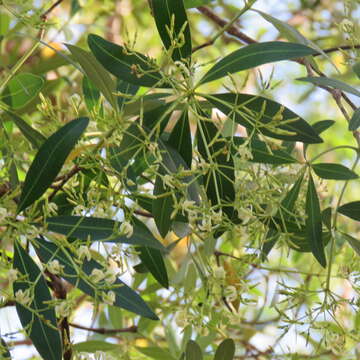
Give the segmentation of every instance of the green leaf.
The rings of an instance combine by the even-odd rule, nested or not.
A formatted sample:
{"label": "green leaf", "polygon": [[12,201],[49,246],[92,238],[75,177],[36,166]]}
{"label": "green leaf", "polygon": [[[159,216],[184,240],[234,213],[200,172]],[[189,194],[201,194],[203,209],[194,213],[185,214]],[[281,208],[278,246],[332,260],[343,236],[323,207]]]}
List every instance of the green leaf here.
{"label": "green leaf", "polygon": [[158,249],[164,250],[163,245],[157,240],[155,238],[147,227],[140,222],[139,220],[134,223],[133,230],[133,234],[129,237],[119,234],[119,230],[121,223],[110,219],[92,217],[72,216],[58,216],[54,217],[46,217],[46,224],[48,231],[50,231],[62,234],[68,237],[74,237],[85,241],[89,239],[92,241],[98,241],[118,243],[126,243],[128,244],[152,247]]}
{"label": "green leaf", "polygon": [[[174,61],[185,59],[191,56],[192,49],[190,29],[183,1],[163,0],[152,0],[152,9],[157,28],[160,36],[166,49],[171,48],[175,40],[177,44],[181,43],[182,47],[174,47],[171,56]],[[172,34],[169,34],[170,30]]]}
{"label": "green leaf", "polygon": [[0,96],[0,100],[7,104],[10,108],[15,110],[23,107],[27,104],[37,96],[41,90],[44,84],[44,79],[40,76],[29,73],[21,73],[14,76],[8,83],[4,90]]}
{"label": "green leaf", "polygon": [[157,71],[156,67],[149,58],[137,52],[133,52],[93,34],[88,35],[88,44],[92,52],[98,61],[102,64],[105,69],[120,79],[135,85],[150,87],[169,87],[163,81],[162,75]]}
{"label": "green leaf", "polygon": [[[263,163],[267,164],[278,165],[289,164],[299,162],[295,159],[289,153],[285,151],[280,149],[276,149],[272,150],[266,143],[259,140],[255,138],[252,138],[248,147],[253,157],[249,161],[257,163]],[[237,137],[233,137],[233,141],[236,146],[242,145],[246,142],[247,138]],[[234,155],[236,154],[238,149],[235,149]]]}
{"label": "green leaf", "polygon": [[201,80],[199,84],[202,84],[219,79],[230,74],[249,69],[265,64],[285,60],[299,58],[317,53],[317,51],[301,44],[291,43],[287,42],[271,41],[272,42],[267,42],[251,44],[243,47],[226,56],[222,59],[209,70]]}
{"label": "green leaf", "polygon": [[178,151],[178,152],[184,160],[190,170],[193,156],[192,153],[192,146],[191,133],[188,115],[188,113],[185,109],[181,115],[173,129],[171,133],[168,141],[174,149]]}
{"label": "green leaf", "polygon": [[[80,266],[75,264],[73,259],[76,259],[76,254],[59,248],[54,244],[48,242],[40,238],[37,238],[37,245],[39,245],[36,250],[42,262],[47,263],[52,260],[57,259],[62,266],[64,266],[64,273],[63,278],[87,294],[98,299],[102,291],[108,292],[109,286],[102,281],[95,284],[90,281],[90,275],[94,269],[105,270],[99,263],[92,259],[89,261],[83,260]],[[115,301],[113,305],[128,310],[137,314],[154,320],[158,320],[158,318],[155,314],[142,299],[139,295],[119,279],[118,279],[111,285],[111,289],[116,295]]]}
{"label": "green leaf", "polygon": [[118,79],[116,89],[116,91],[122,94],[123,94],[128,96],[122,96],[117,96],[117,103],[120,111],[123,111],[125,105],[127,101],[129,101],[128,95],[129,96],[134,96],[137,92],[139,88],[139,86],[137,85],[131,84],[120,79]]}
{"label": "green leaf", "polygon": [[171,214],[173,210],[173,201],[170,188],[164,184],[161,176],[165,174],[163,174],[156,177],[154,189],[153,194],[155,197],[152,203],[152,215],[153,213],[155,223],[160,234],[164,238],[166,236],[170,229],[172,221],[171,220]]}
{"label": "green leaf", "polygon": [[[249,94],[229,93],[223,93],[225,94],[207,95],[206,97],[209,101],[213,105],[229,117],[239,124],[247,128],[251,133],[255,129],[264,135],[278,139],[290,141],[301,141],[305,143],[321,143],[322,140],[312,127],[303,119],[289,109],[285,107],[281,104],[263,97]],[[278,116],[279,120],[274,123],[273,118]],[[272,121],[273,127],[265,126]]]}
{"label": "green leaf", "polygon": [[[4,360],[11,360],[11,355],[9,351],[8,347],[5,341],[0,336],[0,358]],[[1,22],[1,17],[0,19]],[[1,16],[1,13],[0,15]]]}
{"label": "green leaf", "polygon": [[215,0],[184,0],[184,5],[186,9],[199,7],[200,6],[207,5],[214,1]]}
{"label": "green leaf", "polygon": [[80,6],[79,0],[71,0],[71,9],[70,13],[72,17],[73,16],[81,9],[81,4]]}
{"label": "green leaf", "polygon": [[88,77],[84,76],[83,78],[82,85],[82,89],[86,106],[89,112],[90,112],[99,105],[100,97],[100,93],[99,91],[94,84]]}
{"label": "green leaf", "polygon": [[305,222],[306,226],[306,231],[310,247],[313,254],[319,263],[324,267],[326,267],[326,259],[324,251],[324,245],[322,239],[322,223],[320,207],[319,201],[313,179],[310,173],[309,175],[309,179],[305,205],[307,217]]}
{"label": "green leaf", "polygon": [[[232,205],[235,200],[235,193],[234,186],[235,180],[234,167],[234,163],[232,158],[223,153],[227,151],[227,141],[223,138],[215,125],[211,122],[206,122],[202,120],[198,122],[197,138],[198,144],[198,149],[205,161],[211,164],[216,164],[216,168],[210,169],[205,176],[204,183],[207,195],[212,205],[223,205],[223,211],[232,219],[234,215],[234,209]],[[225,206],[225,204],[229,204],[231,206]]]}
{"label": "green leaf", "polygon": [[312,123],[312,127],[317,134],[319,135],[335,124],[335,121],[333,120],[323,120],[316,122],[313,125]]}
{"label": "green leaf", "polygon": [[327,207],[326,209],[322,211],[322,216],[321,214],[323,224],[326,226],[329,231],[331,231],[332,213],[332,209],[331,207]]}
{"label": "green leaf", "polygon": [[360,79],[360,62],[358,62],[353,66],[353,70],[355,74],[356,74],[359,79]]}
{"label": "green leaf", "polygon": [[354,131],[358,129],[360,125],[360,108],[359,108],[355,110],[350,120],[349,125],[349,131]]}
{"label": "green leaf", "polygon": [[30,142],[33,147],[33,148],[38,149],[46,139],[41,133],[32,127],[23,119],[14,113],[10,111],[5,110],[5,113],[9,115],[9,116],[19,129],[26,139]]}
{"label": "green leaf", "polygon": [[53,182],[60,171],[67,157],[86,128],[89,122],[88,118],[81,117],[68,123],[51,136],[42,144],[33,161],[27,173],[17,210],[18,213],[23,210],[43,195],[44,193]]}
{"label": "green leaf", "polygon": [[[312,250],[308,240],[308,236],[306,232],[298,232],[300,233],[295,233],[290,235],[288,239],[288,244],[290,248],[298,252],[306,253],[308,252],[312,252]],[[328,244],[331,239],[331,232],[329,231],[327,232],[322,232],[322,246],[324,247]]]}
{"label": "green leaf", "polygon": [[77,352],[81,352],[94,353],[97,351],[103,351],[101,352],[112,351],[119,351],[120,349],[120,345],[99,340],[87,340],[89,341],[80,342],[72,345],[72,349]]}
{"label": "green leaf", "polygon": [[166,288],[168,288],[169,284],[167,272],[162,254],[159,250],[150,248],[151,247],[143,246],[138,248],[139,252],[139,256],[142,262],[154,277],[160,284]]}
{"label": "green leaf", "polygon": [[318,86],[324,86],[337,89],[360,97],[360,92],[354,88],[347,84],[339,80],[333,79],[326,77],[305,77],[301,78],[298,78],[297,80],[311,83]]}
{"label": "green leaf", "polygon": [[185,360],[202,360],[203,358],[202,352],[200,347],[195,341],[189,340],[186,347],[185,354]]}
{"label": "green leaf", "polygon": [[57,323],[54,308],[48,304],[52,300],[49,289],[43,276],[40,270],[33,260],[22,247],[17,240],[15,243],[15,247],[13,263],[14,270],[16,268],[21,276],[21,278],[13,283],[14,295],[19,291],[29,291],[29,294],[32,298],[31,303],[26,307],[16,302],[16,309],[21,323],[23,327],[32,341],[36,349],[44,359],[55,360],[62,360],[62,344],[60,334],[57,328]]}
{"label": "green leaf", "polygon": [[350,218],[355,220],[360,221],[360,201],[355,201],[343,205],[338,208],[338,212]]}
{"label": "green leaf", "polygon": [[357,239],[345,233],[341,232],[341,233],[353,249],[359,256],[360,254],[360,241]]}
{"label": "green leaf", "polygon": [[235,344],[233,340],[229,338],[223,341],[219,346],[215,354],[214,360],[233,360],[235,353]]}
{"label": "green leaf", "polygon": [[137,350],[148,357],[149,357],[156,360],[175,360],[174,358],[167,349],[165,349],[158,347],[136,347]]}
{"label": "green leaf", "polygon": [[2,36],[6,35],[9,29],[11,20],[10,16],[5,12],[0,11],[0,36]]}
{"label": "green leaf", "polygon": [[112,106],[114,108],[116,108],[116,99],[113,94],[115,91],[116,87],[115,83],[108,73],[100,63],[96,59],[93,54],[78,47],[70,44],[65,44],[75,59],[81,66],[85,73],[95,86],[104,96]]}
{"label": "green leaf", "polygon": [[[284,198],[281,202],[280,207],[276,214],[276,217],[282,219],[291,219],[290,213],[292,213],[301,188],[301,185],[303,180],[304,174],[302,173],[294,184],[291,188],[287,193]],[[262,256],[264,260],[272,249],[278,239],[279,235],[280,235],[276,229],[270,228],[266,236],[267,240],[264,244],[262,248]]]}
{"label": "green leaf", "polygon": [[354,172],[346,167],[340,164],[319,163],[317,164],[311,164],[311,166],[315,173],[321,178],[325,179],[342,180],[346,180],[357,179],[358,175]]}

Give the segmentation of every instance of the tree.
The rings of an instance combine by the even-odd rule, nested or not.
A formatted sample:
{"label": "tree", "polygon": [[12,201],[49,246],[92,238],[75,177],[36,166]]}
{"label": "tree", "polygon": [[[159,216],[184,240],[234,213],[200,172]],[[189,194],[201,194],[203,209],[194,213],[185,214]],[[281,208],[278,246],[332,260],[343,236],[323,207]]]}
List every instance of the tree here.
{"label": "tree", "polygon": [[[207,0],[151,0],[146,9],[143,2],[105,2],[95,11],[95,0],[86,4],[73,0],[69,9],[61,0],[52,5],[4,0],[0,31],[3,62],[1,88],[1,152],[3,156],[0,187],[1,275],[2,312],[14,306],[26,340],[14,339],[14,330],[5,320],[0,322],[2,356],[10,359],[19,344],[33,344],[40,359],[121,359],[357,359],[359,338],[359,252],[358,227],[360,204],[356,190],[360,142],[357,78],[359,72],[356,15],[358,4],[347,1],[342,12],[328,12],[339,3],[324,4],[320,1],[302,1],[287,23],[261,7],[261,1],[249,0],[240,5]],[[50,38],[57,25],[51,22],[56,15],[71,14],[64,31],[80,19],[111,30],[86,29],[76,45],[65,43],[64,49]],[[265,42],[255,30],[250,38],[249,20],[253,26],[262,21],[272,27],[267,33],[273,40]],[[322,40],[317,17],[325,13],[336,20]],[[313,94],[317,89],[333,120],[314,108]],[[301,94],[301,108],[291,101],[291,93]],[[126,18],[128,26],[122,26],[120,39],[114,30]],[[300,16],[304,20],[305,28],[291,26]],[[88,333],[87,341],[79,341],[80,330]],[[31,28],[36,36],[23,34]],[[339,35],[326,36],[337,28]]]}

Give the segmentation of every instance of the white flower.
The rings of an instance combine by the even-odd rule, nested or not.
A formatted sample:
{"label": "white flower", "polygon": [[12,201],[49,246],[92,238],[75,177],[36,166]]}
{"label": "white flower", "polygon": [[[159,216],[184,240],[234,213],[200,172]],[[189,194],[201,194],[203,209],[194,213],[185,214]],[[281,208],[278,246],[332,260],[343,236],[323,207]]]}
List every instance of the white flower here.
{"label": "white flower", "polygon": [[15,301],[25,306],[29,304],[32,300],[30,296],[30,291],[31,290],[27,289],[24,291],[20,289],[21,290],[16,291],[15,296]]}
{"label": "white flower", "polygon": [[18,274],[18,270],[16,269],[10,269],[7,274],[7,278],[10,284],[11,284],[15,281],[17,280]]}
{"label": "white flower", "polygon": [[67,317],[71,314],[72,306],[71,302],[67,301],[63,301],[56,305],[56,311],[60,317]]}
{"label": "white flower", "polygon": [[171,188],[174,188],[173,181],[173,179],[171,175],[166,174],[166,175],[163,176],[162,179],[165,185],[166,185]]}
{"label": "white flower", "polygon": [[239,146],[238,152],[240,156],[243,160],[252,160],[253,158],[253,156],[251,152],[247,147],[243,146],[241,146],[240,148]]}
{"label": "white flower", "polygon": [[128,238],[130,238],[133,234],[133,227],[129,222],[125,221],[120,225],[120,233],[124,235]]}
{"label": "white flower", "polygon": [[91,260],[91,254],[89,248],[86,246],[82,245],[78,250],[78,256],[81,261],[83,259],[86,258],[88,262],[89,261]]}
{"label": "white flower", "polygon": [[48,271],[55,275],[58,274],[62,273],[64,266],[60,264],[58,260],[56,259],[53,260],[47,264],[47,267]]}
{"label": "white flower", "polygon": [[109,291],[106,293],[102,293],[102,298],[104,302],[105,303],[109,305],[113,305],[116,299],[116,295],[113,291]]}
{"label": "white flower", "polygon": [[224,268],[219,266],[216,266],[213,271],[214,277],[217,280],[221,280],[225,279],[225,275],[226,275]]}
{"label": "white flower", "polygon": [[48,203],[48,207],[49,213],[55,214],[57,212],[58,208],[57,204],[53,202],[49,202],[51,203]]}
{"label": "white flower", "polygon": [[93,269],[90,275],[91,280],[95,283],[97,283],[102,280],[104,279],[105,275],[103,271],[99,269],[95,268],[96,269]]}
{"label": "white flower", "polygon": [[118,269],[116,268],[108,268],[105,274],[104,279],[107,284],[112,284],[116,281],[118,272]]}

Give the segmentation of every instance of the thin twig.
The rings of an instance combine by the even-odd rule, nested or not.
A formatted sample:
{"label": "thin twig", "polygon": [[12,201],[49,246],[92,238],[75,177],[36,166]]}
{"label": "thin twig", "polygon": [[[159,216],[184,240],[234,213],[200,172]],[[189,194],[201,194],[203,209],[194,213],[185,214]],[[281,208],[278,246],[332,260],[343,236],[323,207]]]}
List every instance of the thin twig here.
{"label": "thin twig", "polygon": [[62,180],[60,184],[58,185],[53,186],[54,190],[52,194],[49,197],[49,201],[51,201],[58,191],[62,189],[62,188],[69,179],[82,170],[81,166],[75,165],[68,173],[64,175]]}
{"label": "thin twig", "polygon": [[[335,52],[341,50],[347,50],[358,49],[360,48],[360,44],[356,44],[358,45],[346,45],[338,46],[321,50],[325,53],[330,53]],[[317,53],[313,55],[311,56],[320,56],[321,54],[322,53]]]}
{"label": "thin twig", "polygon": [[101,334],[107,334],[126,333],[137,333],[138,329],[139,328],[135,325],[131,326],[127,328],[116,329],[98,328],[86,327],[78,324],[70,323],[69,324],[70,326],[79,329],[89,331]]}

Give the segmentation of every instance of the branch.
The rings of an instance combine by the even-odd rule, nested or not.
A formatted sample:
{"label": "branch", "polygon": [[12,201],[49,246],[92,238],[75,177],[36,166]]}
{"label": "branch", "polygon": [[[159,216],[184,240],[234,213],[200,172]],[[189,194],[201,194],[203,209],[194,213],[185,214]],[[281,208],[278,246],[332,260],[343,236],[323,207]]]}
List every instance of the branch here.
{"label": "branch", "polygon": [[51,201],[58,191],[62,189],[62,188],[69,179],[82,170],[81,166],[75,165],[68,173],[64,175],[60,184],[53,187],[54,189],[53,193],[49,196],[49,201]]}
{"label": "branch", "polygon": [[70,323],[69,324],[70,326],[75,328],[93,332],[101,334],[108,334],[125,333],[129,332],[130,333],[137,333],[138,329],[139,328],[135,325],[131,326],[127,328],[115,329],[100,328],[96,328],[86,327],[78,324]]}
{"label": "branch", "polygon": [[[324,54],[325,53],[329,53],[334,52],[341,50],[345,50],[360,49],[360,44],[356,44],[358,45],[344,45],[330,48],[326,49],[323,49]],[[317,53],[311,56],[313,56],[313,57],[322,55],[320,54],[322,53]]]}

